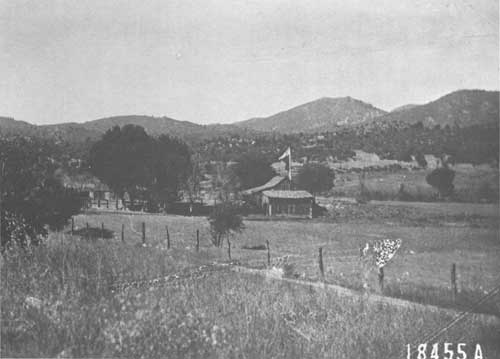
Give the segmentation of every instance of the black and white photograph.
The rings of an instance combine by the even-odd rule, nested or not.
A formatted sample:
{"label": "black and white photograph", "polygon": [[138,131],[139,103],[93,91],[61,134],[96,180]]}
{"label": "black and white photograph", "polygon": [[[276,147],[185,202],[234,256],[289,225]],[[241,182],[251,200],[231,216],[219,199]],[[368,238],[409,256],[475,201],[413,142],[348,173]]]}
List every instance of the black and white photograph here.
{"label": "black and white photograph", "polygon": [[29,358],[396,359],[500,359],[500,198],[499,143],[500,55],[499,0],[0,0],[0,358]]}

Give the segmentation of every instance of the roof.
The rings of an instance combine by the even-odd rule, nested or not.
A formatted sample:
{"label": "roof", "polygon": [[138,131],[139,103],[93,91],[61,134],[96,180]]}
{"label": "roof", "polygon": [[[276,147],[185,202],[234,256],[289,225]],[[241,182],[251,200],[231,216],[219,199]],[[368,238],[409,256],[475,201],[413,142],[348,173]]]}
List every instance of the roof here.
{"label": "roof", "polygon": [[276,176],[272,178],[266,183],[262,185],[242,191],[243,196],[244,195],[248,195],[256,193],[273,188],[274,187],[280,183],[286,178],[281,176],[280,176]]}
{"label": "roof", "polygon": [[313,195],[306,191],[302,190],[268,190],[263,192],[264,195],[270,198],[294,199],[310,199],[314,198]]}

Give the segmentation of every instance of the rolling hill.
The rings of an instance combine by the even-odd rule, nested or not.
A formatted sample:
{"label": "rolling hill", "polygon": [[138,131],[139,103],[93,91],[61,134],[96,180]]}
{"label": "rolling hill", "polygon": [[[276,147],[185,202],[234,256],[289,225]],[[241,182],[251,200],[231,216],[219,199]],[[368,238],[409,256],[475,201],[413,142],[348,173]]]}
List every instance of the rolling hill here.
{"label": "rolling hill", "polygon": [[245,121],[234,123],[243,128],[247,128],[262,131],[274,131],[284,133],[313,132],[322,132],[332,130],[340,126],[350,126],[368,122],[387,113],[386,112],[362,101],[350,97],[334,98],[329,98],[325,97],[293,108],[268,117],[250,119]]}
{"label": "rolling hill", "polygon": [[28,136],[35,136],[53,140],[59,142],[66,142],[76,144],[83,143],[88,141],[92,142],[100,138],[106,131],[114,126],[123,126],[128,124],[132,124],[142,126],[150,135],[157,136],[164,134],[179,137],[189,142],[195,142],[220,136],[238,134],[247,134],[254,133],[250,130],[244,130],[237,126],[228,124],[221,124],[201,125],[186,121],[180,121],[166,117],[160,117],[131,115],[129,116],[117,116],[90,121],[82,123],[67,123],[47,125],[36,125],[6,117],[0,117],[0,135],[9,136],[15,135]]}
{"label": "rolling hill", "polygon": [[459,90],[446,95],[436,100],[423,105],[413,105],[397,109],[379,118],[378,121],[383,122],[390,122],[397,121],[403,124],[414,124],[420,122],[426,127],[435,127],[437,124],[443,127],[447,125],[451,126],[466,127],[494,123],[499,121],[499,91],[471,90]]}

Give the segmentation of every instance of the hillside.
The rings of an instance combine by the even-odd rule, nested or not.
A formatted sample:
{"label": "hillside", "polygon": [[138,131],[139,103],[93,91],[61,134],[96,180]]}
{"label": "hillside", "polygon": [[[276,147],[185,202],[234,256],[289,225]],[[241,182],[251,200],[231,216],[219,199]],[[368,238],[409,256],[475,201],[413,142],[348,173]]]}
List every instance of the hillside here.
{"label": "hillside", "polygon": [[28,123],[23,121],[19,121],[12,118],[6,117],[0,117],[0,135],[7,136],[16,135],[20,135],[31,136],[36,134],[37,126]]}
{"label": "hillside", "polygon": [[380,122],[392,122],[397,121],[406,124],[414,124],[420,122],[426,127],[434,127],[439,124],[442,127],[448,125],[452,126],[465,127],[476,125],[482,125],[499,121],[499,91],[470,90],[459,90],[446,95],[436,100],[423,105],[412,106],[393,111],[378,119]]}
{"label": "hillside", "polygon": [[240,122],[234,123],[244,128],[248,128],[261,131],[272,131],[284,133],[313,132],[322,132],[332,130],[339,126],[354,125],[369,122],[375,118],[385,114],[386,112],[371,105],[350,97],[334,98],[327,98],[325,97],[264,118],[255,118]]}
{"label": "hillside", "polygon": [[151,135],[156,136],[164,134],[179,137],[191,143],[209,139],[220,136],[233,135],[249,135],[254,134],[254,131],[246,130],[234,125],[227,124],[221,124],[201,125],[185,121],[180,121],[166,117],[160,117],[131,115],[132,116],[117,116],[90,121],[82,123],[67,123],[47,125],[39,125],[39,126],[5,117],[0,117],[0,135],[9,136],[15,135],[34,136],[52,140],[59,142],[65,142],[77,145],[95,141],[101,137],[106,131],[114,126],[123,126],[128,124],[132,124],[142,126]]}

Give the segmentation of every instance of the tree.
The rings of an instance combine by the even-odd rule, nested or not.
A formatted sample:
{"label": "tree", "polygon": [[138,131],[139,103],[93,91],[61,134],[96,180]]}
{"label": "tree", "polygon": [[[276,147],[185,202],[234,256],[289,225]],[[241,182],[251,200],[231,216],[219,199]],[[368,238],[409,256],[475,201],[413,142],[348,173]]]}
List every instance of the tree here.
{"label": "tree", "polygon": [[334,171],[330,168],[324,165],[320,164],[306,164],[300,170],[297,178],[298,186],[314,194],[330,190],[333,186],[333,182],[335,177]]}
{"label": "tree", "polygon": [[182,185],[187,180],[191,166],[191,159],[189,147],[181,140],[164,135],[156,139],[148,136],[143,127],[132,125],[127,125],[122,128],[116,126],[105,133],[100,141],[94,144],[90,152],[89,160],[92,173],[109,185],[114,192],[121,196],[128,192],[132,200],[141,196],[148,201],[150,210],[156,210],[160,207],[177,200]]}
{"label": "tree", "polygon": [[89,160],[91,172],[108,185],[116,193],[122,196],[127,191],[132,198],[136,198],[139,193],[141,188],[147,187],[151,181],[151,163],[153,146],[153,142],[142,127],[133,125],[127,125],[122,128],[116,126],[106,132],[101,139],[93,145],[90,151]]}
{"label": "tree", "polygon": [[455,175],[455,171],[452,170],[446,167],[441,167],[443,168],[438,168],[434,170],[426,176],[426,180],[428,184],[432,186],[438,190],[441,197],[445,197],[453,195],[454,187],[453,182]]}
{"label": "tree", "polygon": [[150,198],[157,200],[163,205],[179,200],[179,192],[184,186],[190,176],[193,165],[191,159],[190,149],[186,143],[179,139],[166,135],[162,135],[157,139],[153,139],[153,153],[151,154],[150,175],[151,173],[150,185],[146,186],[150,194]]}
{"label": "tree", "polygon": [[60,151],[54,144],[40,140],[25,138],[0,139],[0,187],[1,245],[3,250],[8,243],[17,242],[23,246],[30,242],[36,244],[40,239],[48,234],[48,229],[55,230],[61,230],[69,219],[81,209],[81,203],[78,195],[74,190],[65,189],[55,176],[56,169],[61,165],[57,160],[61,155]]}
{"label": "tree", "polygon": [[253,152],[250,152],[240,157],[237,162],[234,168],[234,173],[238,178],[242,189],[246,189],[258,186],[263,184],[273,177],[275,175],[275,171],[270,166],[271,162],[266,157],[261,154]]}
{"label": "tree", "polygon": [[225,236],[227,240],[229,254],[230,252],[230,235],[243,230],[244,226],[242,218],[239,214],[239,210],[238,206],[231,202],[223,202],[215,206],[215,207],[209,216],[210,229],[213,243],[216,247],[221,247]]}

